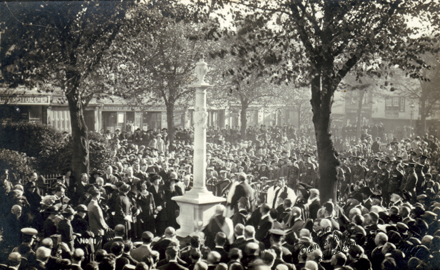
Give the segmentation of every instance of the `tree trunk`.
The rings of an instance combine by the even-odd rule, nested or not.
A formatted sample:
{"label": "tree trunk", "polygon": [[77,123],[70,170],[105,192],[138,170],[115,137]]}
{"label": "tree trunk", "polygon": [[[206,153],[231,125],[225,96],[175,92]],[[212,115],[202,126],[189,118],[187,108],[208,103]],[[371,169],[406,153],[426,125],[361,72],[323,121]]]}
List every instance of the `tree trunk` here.
{"label": "tree trunk", "polygon": [[244,140],[246,140],[246,136],[247,120],[247,114],[248,104],[244,101],[242,101],[242,106],[240,115],[241,125],[241,138]]}
{"label": "tree trunk", "polygon": [[415,121],[416,125],[415,125],[417,130],[418,130],[417,134],[422,137],[425,133],[426,127],[426,119],[427,115],[426,110],[426,101],[425,99],[421,99],[420,102],[420,109],[419,113],[420,117],[420,127],[417,126],[417,118]]}
{"label": "tree trunk", "polygon": [[167,118],[168,134],[168,138],[170,148],[173,145],[174,141],[175,130],[174,125],[174,102],[169,102],[166,104],[167,114]]}
{"label": "tree trunk", "polygon": [[312,97],[311,101],[313,113],[313,120],[317,145],[317,151],[319,166],[319,171],[320,179],[318,185],[320,195],[321,203],[324,203],[331,199],[335,202],[337,198],[337,174],[336,167],[340,164],[336,157],[336,151],[334,150],[333,143],[331,139],[330,128],[330,120],[333,92],[331,82],[324,83],[323,87],[327,88],[325,92],[321,90],[321,76],[318,75],[312,79],[311,83]]}
{"label": "tree trunk", "polygon": [[362,114],[363,100],[365,92],[364,90],[357,90],[360,91],[359,96],[358,104],[357,117],[357,130],[356,135],[357,133],[357,138],[360,139],[362,134],[361,135],[362,126],[362,122],[361,120]]}
{"label": "tree trunk", "polygon": [[301,105],[298,105],[297,110],[298,115],[297,119],[298,121],[298,125],[297,129],[300,130],[301,128]]}
{"label": "tree trunk", "polygon": [[74,89],[67,89],[66,95],[68,102],[70,114],[73,143],[72,168],[72,173],[78,184],[81,180],[81,173],[89,173],[89,148],[88,133],[88,129],[86,125],[83,112],[84,112],[82,101],[77,92],[77,84],[75,87],[74,83],[70,86]]}

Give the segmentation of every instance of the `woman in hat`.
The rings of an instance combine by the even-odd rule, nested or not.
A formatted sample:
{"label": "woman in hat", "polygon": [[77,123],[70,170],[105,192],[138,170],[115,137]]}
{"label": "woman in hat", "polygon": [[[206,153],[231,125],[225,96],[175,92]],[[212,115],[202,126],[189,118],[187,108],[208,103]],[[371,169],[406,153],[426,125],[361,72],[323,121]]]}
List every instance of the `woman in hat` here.
{"label": "woman in hat", "polygon": [[140,182],[137,184],[139,192],[137,195],[137,202],[140,208],[140,213],[137,218],[137,221],[135,225],[137,231],[142,232],[148,231],[154,234],[156,233],[155,225],[154,212],[156,208],[153,196],[147,189],[147,185],[146,182]]}
{"label": "woman in hat", "polygon": [[123,184],[119,189],[119,193],[116,197],[115,206],[115,214],[114,218],[115,224],[124,224],[126,228],[126,234],[127,232],[129,236],[130,235],[129,231],[131,230],[132,216],[132,207],[131,202],[127,195],[130,190],[130,186],[126,184]]}
{"label": "woman in hat", "polygon": [[165,187],[164,198],[165,205],[164,210],[166,214],[167,226],[170,226],[176,229],[181,227],[177,224],[176,218],[178,217],[180,209],[177,203],[172,198],[176,196],[182,196],[183,192],[180,186],[176,185],[180,181],[178,178],[177,173],[173,172],[170,176],[170,180],[168,182]]}

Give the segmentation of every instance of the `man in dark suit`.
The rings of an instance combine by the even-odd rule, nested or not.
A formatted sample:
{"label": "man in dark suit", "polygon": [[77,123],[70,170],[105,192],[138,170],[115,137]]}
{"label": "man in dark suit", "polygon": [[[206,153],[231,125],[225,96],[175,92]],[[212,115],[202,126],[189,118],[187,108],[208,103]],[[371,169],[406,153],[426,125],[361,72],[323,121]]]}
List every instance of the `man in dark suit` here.
{"label": "man in dark suit", "polygon": [[299,231],[304,227],[305,221],[301,219],[301,209],[298,207],[296,206],[292,208],[292,211],[290,215],[289,216],[290,221],[289,224],[292,224],[291,228],[294,233],[298,236],[299,235]]}
{"label": "man in dark suit", "polygon": [[259,241],[255,238],[255,234],[256,232],[254,227],[249,225],[247,226],[246,226],[244,231],[245,241],[239,248],[239,249],[244,250],[249,243],[253,243],[257,245],[258,245],[259,250],[264,250],[265,248],[265,247],[264,243]]}
{"label": "man in dark suit", "polygon": [[49,248],[42,246],[40,246],[36,251],[36,266],[37,270],[45,270],[46,268],[46,264],[48,261],[51,255],[51,251]]}
{"label": "man in dark suit", "polygon": [[88,210],[87,206],[80,204],[75,208],[76,212],[76,214],[73,219],[71,223],[74,233],[78,233],[79,234],[83,237],[87,237],[90,236],[86,233],[89,229],[89,225],[87,220],[86,219],[87,214]]}
{"label": "man in dark suit", "polygon": [[75,249],[72,255],[72,260],[71,269],[74,270],[82,270],[81,264],[84,259],[85,259],[85,255],[83,250],[81,249]]}
{"label": "man in dark suit", "polygon": [[192,236],[190,240],[190,245],[183,249],[181,252],[180,258],[188,264],[186,265],[190,265],[193,264],[191,257],[191,252],[194,250],[200,250],[200,247],[201,245],[199,237],[195,235],[196,236]]}
{"label": "man in dark suit", "polygon": [[130,264],[129,260],[126,258],[122,257],[124,248],[124,244],[121,242],[114,242],[111,246],[111,253],[115,255],[116,256],[116,260],[115,262],[116,266],[115,269],[123,269],[125,265]]}
{"label": "man in dark suit", "polygon": [[163,234],[164,230],[166,227],[167,220],[166,219],[166,213],[164,210],[164,206],[165,192],[164,188],[161,184],[162,178],[157,174],[151,174],[150,178],[150,182],[153,184],[148,188],[148,191],[153,195],[155,206],[156,204],[156,208],[154,211],[156,230],[156,234],[160,236]]}
{"label": "man in dark suit", "polygon": [[115,236],[112,240],[106,243],[103,247],[103,249],[107,251],[109,253],[111,253],[111,248],[113,244],[113,243],[118,242],[123,243],[123,237],[125,234],[125,226],[121,224],[117,224],[114,230]]}
{"label": "man in dark suit", "polygon": [[175,238],[176,233],[174,228],[170,227],[169,227],[165,229],[165,233],[164,238],[161,239],[156,243],[152,246],[152,249],[158,251],[160,255],[160,260],[165,259],[166,257],[166,252],[167,248],[170,244],[172,242],[179,244],[179,243],[176,237]]}
{"label": "man in dark suit", "polygon": [[1,225],[3,228],[3,236],[4,244],[12,248],[19,246],[21,242],[21,231],[22,227],[21,223],[19,219],[22,214],[22,207],[18,205],[13,205],[10,211],[6,217],[2,219]]}
{"label": "man in dark suit", "polygon": [[[5,264],[0,264],[0,270],[13,270],[20,269],[21,265],[23,261],[27,261],[26,258],[22,257],[20,253],[16,252],[13,252],[9,254],[7,263]],[[25,269],[27,268],[22,268]]]}
{"label": "man in dark suit", "polygon": [[269,235],[269,231],[272,227],[272,221],[269,215],[270,208],[267,204],[263,204],[260,209],[261,211],[262,216],[257,228],[256,229],[256,239],[259,241],[263,242],[266,248],[270,247]]}
{"label": "man in dark suit", "polygon": [[63,210],[62,214],[64,218],[64,219],[59,222],[58,226],[58,230],[61,235],[61,241],[67,244],[70,250],[72,251],[74,247],[73,229],[71,223],[75,214],[75,212],[69,205],[67,208]]}
{"label": "man in dark suit", "polygon": [[100,197],[100,193],[97,188],[93,188],[91,191],[92,198],[87,208],[88,212],[88,220],[90,229],[93,233],[96,240],[95,250],[101,249],[102,245],[102,237],[104,236],[104,232],[110,230],[104,218],[103,212],[99,204]]}
{"label": "man in dark suit", "polygon": [[245,227],[244,225],[239,223],[235,226],[234,231],[235,237],[235,241],[231,244],[230,249],[234,248],[238,248],[242,246],[246,241],[244,234]]}
{"label": "man in dark suit", "polygon": [[248,215],[248,213],[247,209],[249,209],[249,203],[246,197],[242,197],[238,202],[238,212],[234,214],[231,218],[232,221],[234,226],[235,226],[239,223],[245,225],[246,225],[249,213]]}
{"label": "man in dark suit", "polygon": [[130,251],[130,255],[136,260],[139,262],[143,261],[144,257],[151,257],[152,251],[151,246],[150,246],[154,236],[151,232],[146,231],[142,233],[142,245]]}
{"label": "man in dark suit", "polygon": [[130,253],[132,249],[133,245],[132,241],[130,240],[125,240],[124,242],[123,240],[124,247],[122,257],[127,259],[129,262],[129,264],[136,266],[139,261],[133,258]]}
{"label": "man in dark suit", "polygon": [[224,247],[226,243],[226,237],[225,233],[221,232],[218,232],[215,237],[215,247],[213,250],[213,251],[217,251],[220,255],[221,257],[220,262],[225,263],[227,263],[229,260],[228,252],[226,251]]}
{"label": "man in dark suit", "polygon": [[160,270],[187,270],[189,269],[181,265],[177,262],[177,257],[178,251],[176,247],[169,246],[171,247],[167,247],[165,252],[168,263],[158,268]]}
{"label": "man in dark suit", "polygon": [[87,189],[89,182],[89,178],[87,174],[86,173],[82,173],[81,176],[80,182],[75,186],[75,193],[74,200],[73,204],[75,205],[78,201],[81,196],[87,191]]}
{"label": "man in dark suit", "polygon": [[241,198],[244,197],[249,201],[249,206],[252,206],[254,201],[254,191],[252,187],[246,182],[246,178],[247,178],[246,174],[242,172],[243,173],[239,173],[238,177],[238,181],[241,183],[236,186],[234,194],[232,197],[231,204],[234,208],[235,213],[238,212],[238,203]]}

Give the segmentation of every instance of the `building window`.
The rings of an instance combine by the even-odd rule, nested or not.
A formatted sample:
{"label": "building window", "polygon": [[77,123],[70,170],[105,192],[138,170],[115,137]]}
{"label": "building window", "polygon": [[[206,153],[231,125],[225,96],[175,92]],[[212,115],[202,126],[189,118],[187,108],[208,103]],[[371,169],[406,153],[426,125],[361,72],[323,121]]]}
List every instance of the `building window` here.
{"label": "building window", "polygon": [[404,112],[405,110],[405,99],[404,97],[400,97],[400,103],[399,110],[400,112]]}
{"label": "building window", "polygon": [[403,97],[386,97],[385,102],[385,106],[386,110],[391,110],[400,112],[404,112],[405,110],[405,98]]}

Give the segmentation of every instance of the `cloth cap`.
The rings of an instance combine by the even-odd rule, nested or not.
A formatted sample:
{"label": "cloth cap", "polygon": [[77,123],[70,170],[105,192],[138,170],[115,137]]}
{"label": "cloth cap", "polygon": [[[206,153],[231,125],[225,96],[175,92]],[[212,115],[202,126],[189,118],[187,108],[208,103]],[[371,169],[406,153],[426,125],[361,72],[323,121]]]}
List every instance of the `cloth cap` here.
{"label": "cloth cap", "polygon": [[85,204],[81,204],[79,205],[75,208],[77,212],[88,212],[87,206],[83,205]]}
{"label": "cloth cap", "polygon": [[75,215],[76,213],[75,211],[71,206],[67,206],[62,212],[62,214],[71,215]]}
{"label": "cloth cap", "polygon": [[11,262],[20,263],[22,259],[22,257],[20,253],[18,252],[11,252],[8,257],[8,261]]}
{"label": "cloth cap", "polygon": [[128,184],[124,184],[118,189],[122,192],[125,193],[130,191],[130,186]]}

